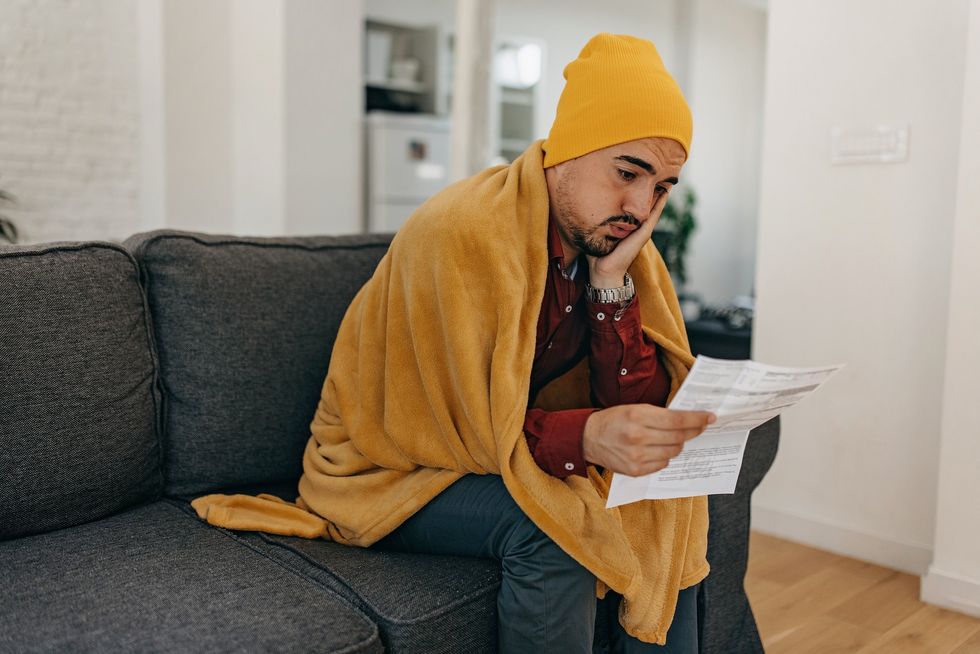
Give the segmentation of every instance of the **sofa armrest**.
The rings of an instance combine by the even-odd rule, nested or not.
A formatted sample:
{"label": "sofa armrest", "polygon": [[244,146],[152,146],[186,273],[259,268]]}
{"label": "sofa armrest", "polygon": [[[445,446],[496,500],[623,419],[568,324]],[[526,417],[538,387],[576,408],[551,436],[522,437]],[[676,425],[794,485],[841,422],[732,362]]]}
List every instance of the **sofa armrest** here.
{"label": "sofa armrest", "polygon": [[779,418],[776,417],[750,432],[735,493],[730,495],[713,495],[709,497],[709,518],[708,559],[712,569],[709,575],[702,583],[699,593],[700,654],[722,654],[763,653],[763,649],[754,618],[744,587],[744,582],[748,560],[749,536],[751,520],[751,495],[770,468],[777,453],[780,428]]}

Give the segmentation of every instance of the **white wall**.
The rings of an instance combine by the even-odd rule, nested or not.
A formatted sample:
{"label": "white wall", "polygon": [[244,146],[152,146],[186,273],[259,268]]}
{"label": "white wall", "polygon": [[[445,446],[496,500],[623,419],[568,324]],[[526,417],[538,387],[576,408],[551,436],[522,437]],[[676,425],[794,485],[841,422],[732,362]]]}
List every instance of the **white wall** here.
{"label": "white wall", "polygon": [[138,84],[140,100],[139,110],[140,118],[139,140],[140,144],[139,221],[132,231],[146,231],[158,228],[166,224],[166,143],[165,139],[166,111],[163,82],[164,60],[163,6],[161,0],[144,0],[138,4],[139,80]]}
{"label": "white wall", "polygon": [[363,96],[361,59],[364,15],[361,1],[327,2],[320,0],[289,0],[285,4],[285,141],[286,215],[284,232],[291,234],[337,234],[362,232],[362,136]]}
{"label": "white wall", "polygon": [[231,86],[232,172],[231,200],[235,233],[272,235],[282,233],[286,219],[285,176],[286,151],[285,132],[286,85],[285,80],[285,8],[283,3],[266,0],[234,0],[230,7],[231,55]]}
{"label": "white wall", "polygon": [[964,77],[959,168],[950,283],[950,294],[944,381],[937,509],[933,561],[923,582],[923,600],[980,616],[980,462],[980,403],[976,400],[980,387],[980,281],[980,211],[980,102],[980,0],[971,0],[968,40],[967,71]]}
{"label": "white wall", "polygon": [[[757,274],[758,305],[753,357],[776,364],[799,365],[846,362],[848,366],[815,395],[785,416],[780,453],[755,495],[753,519],[756,528],[906,571],[923,573],[930,560],[933,539],[947,324],[947,308],[965,50],[965,1],[891,3],[887,0],[807,2],[770,1]],[[910,156],[907,162],[883,165],[831,166],[829,148],[831,127],[868,127],[884,121],[910,124]]]}
{"label": "white wall", "polygon": [[165,195],[166,227],[201,231],[259,235],[319,233],[355,233],[361,231],[361,133],[362,89],[359,63],[363,15],[360,3],[324,3],[311,0],[212,0],[204,4],[188,0],[163,0],[163,95],[165,102],[164,148],[148,156],[166,159]]}
{"label": "white wall", "polygon": [[18,204],[1,209],[18,225],[22,242],[93,238],[122,240],[138,226],[140,165],[137,6],[126,0],[106,0],[98,2],[39,0],[11,0],[0,3],[0,186],[17,196]]}
{"label": "white wall", "polygon": [[164,149],[155,155],[164,157],[164,185],[165,227],[223,233],[234,232],[235,224],[233,191],[235,187],[233,166],[234,146],[231,7],[228,0],[214,0],[200,4],[189,0],[162,0],[162,41],[163,45],[162,96],[164,100]]}
{"label": "white wall", "polygon": [[682,175],[698,194],[696,213],[699,223],[691,243],[688,288],[701,294],[706,302],[723,305],[736,295],[749,295],[753,289],[758,201],[767,13],[763,10],[732,0],[688,0],[686,93],[692,108],[695,129],[690,162]]}

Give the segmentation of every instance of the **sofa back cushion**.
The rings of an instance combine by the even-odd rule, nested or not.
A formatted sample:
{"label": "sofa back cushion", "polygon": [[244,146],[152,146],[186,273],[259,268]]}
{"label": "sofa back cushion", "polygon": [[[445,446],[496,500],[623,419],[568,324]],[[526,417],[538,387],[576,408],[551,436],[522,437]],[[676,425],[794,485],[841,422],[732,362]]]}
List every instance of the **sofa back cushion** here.
{"label": "sofa back cushion", "polygon": [[302,472],[302,460],[339,324],[354,295],[371,275],[388,246],[391,236],[234,237],[164,230],[131,236],[126,242],[144,271],[160,357],[166,408],[166,492],[177,497],[250,485],[295,482]]}
{"label": "sofa back cushion", "polygon": [[90,242],[0,247],[0,540],[29,535],[95,520],[158,497],[163,486],[158,368],[150,334],[148,311],[135,260],[125,249],[112,243]]}

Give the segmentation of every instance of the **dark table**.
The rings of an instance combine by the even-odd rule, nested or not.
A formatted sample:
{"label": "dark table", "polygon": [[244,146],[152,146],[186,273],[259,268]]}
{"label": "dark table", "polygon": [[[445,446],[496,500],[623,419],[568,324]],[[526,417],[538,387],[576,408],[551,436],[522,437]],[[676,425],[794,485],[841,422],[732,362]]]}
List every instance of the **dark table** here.
{"label": "dark table", "polygon": [[745,329],[735,330],[728,328],[724,322],[714,319],[701,319],[686,322],[687,332],[693,355],[701,354],[711,357],[725,359],[751,359],[751,327]]}

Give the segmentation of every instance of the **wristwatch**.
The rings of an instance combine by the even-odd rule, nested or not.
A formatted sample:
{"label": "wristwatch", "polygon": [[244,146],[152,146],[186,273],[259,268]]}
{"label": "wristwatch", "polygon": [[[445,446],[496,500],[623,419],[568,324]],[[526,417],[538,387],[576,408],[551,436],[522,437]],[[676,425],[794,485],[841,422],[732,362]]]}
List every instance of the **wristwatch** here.
{"label": "wristwatch", "polygon": [[615,303],[619,303],[621,306],[629,302],[635,296],[635,289],[630,275],[626,273],[624,278],[626,282],[624,286],[613,288],[602,288],[598,289],[593,287],[587,283],[586,290],[588,298],[594,303],[606,304]]}

